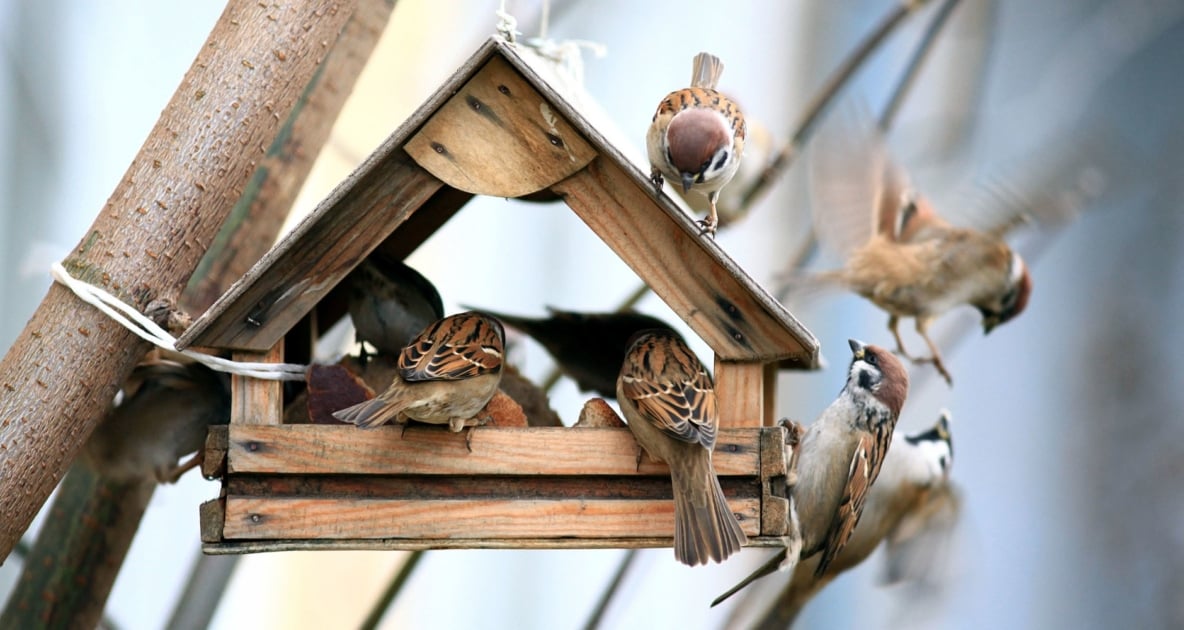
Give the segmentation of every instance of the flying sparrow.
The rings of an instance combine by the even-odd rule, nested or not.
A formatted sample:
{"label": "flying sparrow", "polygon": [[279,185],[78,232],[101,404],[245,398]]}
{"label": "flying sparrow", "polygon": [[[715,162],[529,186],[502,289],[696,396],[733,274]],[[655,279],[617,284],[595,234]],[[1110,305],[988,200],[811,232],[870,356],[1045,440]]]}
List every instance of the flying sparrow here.
{"label": "flying sparrow", "polygon": [[[928,430],[912,435],[895,434],[878,479],[870,490],[860,519],[849,540],[821,576],[816,571],[822,556],[816,555],[798,564],[767,615],[775,616],[778,624],[788,627],[805,604],[839,574],[863,562],[883,542],[891,546],[892,540],[903,535],[914,541],[915,534],[903,532],[912,519],[929,511],[949,489],[949,472],[953,463],[952,437],[949,428],[949,413],[943,410],[938,422]],[[726,595],[715,601],[722,602]]]}
{"label": "flying sparrow", "polygon": [[474,417],[489,401],[497,391],[502,372],[503,342],[504,333],[500,322],[483,314],[469,311],[447,317],[436,322],[421,332],[398,356],[396,374],[390,386],[375,398],[335,412],[333,416],[339,420],[367,428],[373,428],[388,422],[404,423],[408,419],[431,424],[447,424],[452,432],[459,432],[466,426],[482,424],[481,420]]}
{"label": "flying sparrow", "polygon": [[444,316],[442,300],[434,285],[421,274],[401,261],[392,259],[376,251],[358,265],[347,277],[349,295],[348,310],[356,331],[358,341],[371,343],[379,353],[393,356],[398,354],[419,332]]}
{"label": "flying sparrow", "polygon": [[660,319],[632,311],[601,313],[585,313],[548,308],[551,317],[535,318],[502,314],[486,310],[480,310],[529,335],[542,345],[557,363],[561,371],[575,381],[581,391],[594,391],[604,398],[615,398],[617,378],[631,339],[636,333],[646,329],[673,329]]}
{"label": "flying sparrow", "polygon": [[720,190],[732,179],[740,165],[746,134],[745,120],[736,103],[715,89],[723,70],[723,63],[716,57],[703,51],[694,58],[691,87],[671,92],[660,103],[647,133],[647,151],[652,170],[651,179],[660,190],[665,177],[677,183],[685,193],[692,190],[706,195],[711,207],[708,217],[699,222],[704,233],[714,235],[718,224],[716,204]]}
{"label": "flying sparrow", "polygon": [[[125,385],[121,403],[114,407],[92,434],[84,448],[84,461],[103,477],[118,481],[145,479],[173,483],[185,472],[199,464],[209,425],[228,423],[231,403],[228,377],[196,363],[184,364],[160,360],[136,366]],[[180,458],[196,451],[196,456],[179,465]]]}
{"label": "flying sparrow", "polygon": [[[820,553],[814,576],[822,576],[851,538],[892,441],[893,431],[908,392],[909,378],[901,362],[888,350],[851,339],[849,344],[853,353],[846,383],[837,398],[807,430],[802,438],[798,460],[798,480],[791,495],[800,523],[802,559]],[[713,605],[718,604],[751,582],[776,570],[795,566],[797,561],[781,551],[768,562],[716,600]]]}
{"label": "flying sparrow", "polygon": [[671,472],[675,512],[674,552],[678,561],[691,566],[722,561],[740,549],[748,540],[727,504],[711,461],[718,424],[718,410],[711,376],[677,333],[666,328],[640,332],[631,344],[622,366],[617,385],[617,399],[630,429],[638,442],[651,457],[667,463]]}
{"label": "flying sparrow", "polygon": [[[984,334],[1021,314],[1027,305],[1033,282],[1023,259],[1004,241],[1003,232],[1016,223],[1015,216],[992,217],[988,229],[955,227],[935,212],[930,202],[909,183],[907,175],[890,158],[878,133],[871,128],[824,132],[816,139],[811,161],[811,191],[815,228],[820,240],[845,256],[844,268],[803,279],[807,283],[837,286],[853,291],[889,313],[888,325],[900,354],[915,362],[931,362],[949,384],[953,380],[927,330],[933,321],[948,310],[966,303],[981,312]],[[929,347],[930,357],[913,357],[905,349],[898,330],[899,318],[914,317],[916,330]]]}

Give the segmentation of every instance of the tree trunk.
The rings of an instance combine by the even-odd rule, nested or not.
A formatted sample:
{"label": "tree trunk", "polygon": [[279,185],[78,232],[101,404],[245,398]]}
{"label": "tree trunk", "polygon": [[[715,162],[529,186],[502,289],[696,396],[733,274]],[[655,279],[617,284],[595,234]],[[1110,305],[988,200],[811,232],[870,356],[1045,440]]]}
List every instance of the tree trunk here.
{"label": "tree trunk", "polygon": [[[244,0],[231,0],[149,137],[89,231],[63,265],[75,276],[109,291],[141,311],[155,299],[173,304],[246,185],[347,19],[353,14],[357,2],[324,0],[275,6]],[[0,556],[7,556],[102,416],[115,391],[145,350],[145,344],[55,283],[0,365],[0,514]]]}

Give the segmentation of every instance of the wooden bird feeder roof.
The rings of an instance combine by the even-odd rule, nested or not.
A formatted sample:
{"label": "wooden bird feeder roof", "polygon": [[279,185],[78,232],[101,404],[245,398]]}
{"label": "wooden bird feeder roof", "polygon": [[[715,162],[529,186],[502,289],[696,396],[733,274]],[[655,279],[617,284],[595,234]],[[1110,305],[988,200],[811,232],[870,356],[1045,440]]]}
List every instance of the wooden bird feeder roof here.
{"label": "wooden bird feeder roof", "polygon": [[608,139],[616,134],[588,96],[534,54],[494,36],[483,46],[352,174],[187,330],[177,344],[262,353],[272,348],[375,248],[404,259],[475,194],[515,198],[540,193],[556,194],[711,347],[719,361],[778,365],[785,368],[816,369],[819,365],[819,344],[811,332],[746,274],[712,239],[703,237],[686,211],[666,194],[656,192],[644,171]]}

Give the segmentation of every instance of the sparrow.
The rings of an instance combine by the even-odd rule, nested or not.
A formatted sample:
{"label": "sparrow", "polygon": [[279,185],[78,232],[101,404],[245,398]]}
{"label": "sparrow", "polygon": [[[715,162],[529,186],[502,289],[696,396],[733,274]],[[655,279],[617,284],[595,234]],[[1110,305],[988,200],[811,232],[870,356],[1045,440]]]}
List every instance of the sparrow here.
{"label": "sparrow", "polygon": [[[972,305],[981,313],[984,335],[1024,312],[1032,292],[1032,279],[1023,258],[1004,241],[1004,232],[1018,222],[1015,215],[990,217],[983,229],[955,226],[936,213],[931,203],[910,184],[907,174],[892,161],[879,134],[867,124],[864,129],[846,129],[818,135],[810,161],[811,203],[818,240],[844,255],[844,267],[802,279],[804,283],[837,286],[857,293],[889,314],[888,326],[900,355],[916,363],[932,363],[950,385],[953,380],[927,330],[936,318],[962,304]],[[930,357],[913,357],[905,348],[897,328],[900,318],[914,317],[916,330],[930,350]]]}
{"label": "sparrow", "polygon": [[899,580],[898,565],[926,554],[915,547],[904,554],[892,554],[892,549],[897,538],[924,545],[913,522],[923,518],[939,504],[945,504],[952,491],[949,475],[953,464],[953,450],[948,411],[943,410],[937,423],[925,431],[910,435],[894,434],[891,449],[885,459],[879,478],[870,491],[860,522],[849,541],[822,576],[815,575],[819,555],[814,556],[795,567],[789,579],[764,617],[765,621],[774,619],[779,626],[789,627],[804,605],[841,573],[863,562],[882,542],[889,550],[889,581]]}
{"label": "sparrow", "polygon": [[712,456],[718,425],[718,408],[711,376],[678,334],[668,329],[652,329],[640,332],[631,343],[621,368],[617,384],[617,400],[629,427],[638,443],[651,457],[667,463],[670,469],[673,489],[675,520],[674,551],[677,560],[689,566],[722,561],[739,550],[748,541],[734,514],[730,511],[712,464]]}
{"label": "sparrow", "polygon": [[[717,229],[724,229],[744,219],[755,204],[745,202],[745,198],[763,177],[767,177],[766,170],[783,149],[785,142],[776,137],[770,129],[751,117],[745,120],[746,134],[744,145],[744,157],[729,185],[720,190],[716,202],[716,207],[718,220]],[[704,195],[676,187],[675,191],[691,209],[697,212],[710,212],[711,205]]]}
{"label": "sparrow", "polygon": [[373,428],[389,422],[404,423],[409,419],[432,424],[447,424],[452,432],[458,432],[467,426],[482,424],[482,419],[473,418],[497,392],[502,372],[504,334],[501,322],[483,314],[469,311],[446,317],[428,326],[399,353],[395,375],[391,384],[383,393],[372,399],[334,412],[333,416],[339,420],[365,428]]}
{"label": "sparrow", "polygon": [[[876,481],[893,439],[893,431],[908,392],[909,382],[907,371],[893,353],[881,347],[851,339],[848,344],[853,352],[846,383],[837,397],[809,427],[802,438],[798,458],[798,479],[791,496],[800,524],[801,545],[800,558],[804,559],[819,554],[813,577],[822,577],[850,540],[859,522],[871,488]],[[768,562],[713,602],[713,607],[753,581],[778,569],[794,567],[798,562],[783,550],[772,557]]]}
{"label": "sparrow", "polygon": [[[155,480],[160,483],[174,483],[185,472],[200,464],[209,425],[228,423],[231,403],[229,378],[199,364],[158,360],[136,366],[125,385],[121,402],[112,408],[90,437],[83,450],[83,461],[103,477],[116,481]],[[179,465],[179,458],[195,452],[196,456]]]}
{"label": "sparrow", "polygon": [[441,298],[433,284],[417,271],[399,260],[395,260],[375,251],[365,259],[347,276],[348,296],[348,311],[355,328],[357,341],[370,343],[381,354],[393,356],[399,354],[414,337],[426,327],[444,317],[444,310]]}
{"label": "sparrow", "polygon": [[593,391],[604,398],[615,398],[617,378],[632,336],[645,329],[660,329],[673,330],[667,323],[657,318],[632,311],[600,313],[584,313],[547,307],[550,317],[536,318],[502,314],[482,309],[477,309],[534,338],[554,359],[562,372],[574,380],[582,392]]}
{"label": "sparrow", "polygon": [[716,204],[721,189],[733,178],[739,167],[744,148],[746,129],[744,117],[736,103],[715,89],[723,70],[723,62],[713,55],[703,52],[694,57],[691,87],[673,91],[661,100],[646,136],[647,151],[651,167],[651,181],[660,191],[665,177],[677,182],[685,193],[693,190],[706,196],[710,205],[709,216],[698,222],[705,234],[714,235],[718,224]]}

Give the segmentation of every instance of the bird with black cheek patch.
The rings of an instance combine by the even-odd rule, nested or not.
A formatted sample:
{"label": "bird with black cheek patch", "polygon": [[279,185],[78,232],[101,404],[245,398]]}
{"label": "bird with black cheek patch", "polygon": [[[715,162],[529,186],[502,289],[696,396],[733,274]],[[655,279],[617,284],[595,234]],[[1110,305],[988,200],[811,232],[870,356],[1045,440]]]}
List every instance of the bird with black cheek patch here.
{"label": "bird with black cheek patch", "polygon": [[691,87],[670,92],[660,103],[647,133],[647,151],[652,170],[651,179],[660,190],[665,177],[681,186],[684,192],[695,191],[706,195],[710,205],[709,216],[699,222],[705,234],[714,235],[719,222],[716,204],[720,191],[735,175],[739,167],[744,148],[746,129],[744,117],[736,103],[715,89],[723,70],[723,63],[713,55],[702,51],[694,58]]}
{"label": "bird with black cheek patch", "polygon": [[617,399],[631,431],[642,448],[652,457],[666,463],[670,467],[673,490],[675,523],[674,550],[677,561],[690,566],[722,561],[740,549],[747,539],[726,501],[711,461],[718,425],[718,406],[711,376],[678,334],[670,330],[647,330],[638,334],[631,344],[620,372],[617,387]]}
{"label": "bird with black cheek patch", "polygon": [[872,485],[876,481],[892,440],[893,432],[908,392],[909,382],[907,372],[898,358],[890,350],[851,339],[852,358],[845,385],[836,399],[807,430],[801,441],[798,459],[798,479],[792,497],[800,523],[801,549],[799,557],[790,557],[785,549],[714,602],[717,604],[758,578],[771,574],[779,568],[787,571],[795,566],[799,559],[821,554],[813,575],[822,576],[850,539],[859,520]]}
{"label": "bird with black cheek patch", "polygon": [[494,318],[475,312],[464,312],[439,320],[420,333],[398,356],[396,374],[389,388],[375,398],[335,412],[333,416],[339,420],[365,428],[373,428],[389,422],[405,423],[408,419],[431,424],[446,424],[453,433],[484,422],[475,416],[497,392],[502,373],[504,334],[501,323]]}

